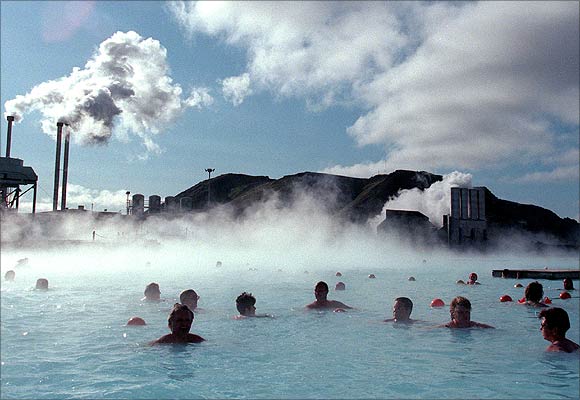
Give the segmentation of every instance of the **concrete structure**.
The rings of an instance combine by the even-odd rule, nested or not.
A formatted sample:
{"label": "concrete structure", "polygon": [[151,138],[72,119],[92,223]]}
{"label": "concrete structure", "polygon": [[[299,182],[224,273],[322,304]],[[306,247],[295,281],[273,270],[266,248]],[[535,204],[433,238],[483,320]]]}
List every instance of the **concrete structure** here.
{"label": "concrete structure", "polygon": [[[18,210],[20,198],[31,189],[33,190],[33,196],[32,213],[34,214],[36,211],[37,185],[38,177],[34,170],[30,167],[24,166],[23,160],[10,157],[11,149],[12,123],[16,119],[12,116],[7,116],[8,125],[6,149],[6,157],[0,157],[0,212],[11,209]],[[20,187],[24,185],[33,185],[23,192]]]}
{"label": "concrete structure", "polygon": [[140,194],[134,194],[132,197],[132,215],[142,216],[144,213],[145,206],[144,195]]}
{"label": "concrete structure", "polygon": [[180,211],[184,212],[191,211],[193,207],[193,201],[191,197],[182,197],[180,200],[179,205],[180,203]]}
{"label": "concrete structure", "polygon": [[395,235],[419,244],[429,243],[434,240],[435,228],[430,222],[428,217],[418,211],[398,210],[385,210],[385,220],[377,226],[377,233],[385,235]]}
{"label": "concrete structure", "polygon": [[449,245],[460,245],[484,243],[487,239],[487,223],[485,215],[485,187],[476,187],[471,189],[465,188],[451,188],[451,213],[448,215],[444,215],[443,224],[447,234],[447,240]]}
{"label": "concrete structure", "polygon": [[161,197],[157,195],[152,195],[150,196],[149,197],[149,205],[148,209],[149,213],[160,213],[161,211]]}
{"label": "concrete structure", "polygon": [[179,205],[178,201],[177,200],[174,196],[167,196],[166,198],[165,196],[164,209],[167,213],[168,212],[172,213],[178,211]]}

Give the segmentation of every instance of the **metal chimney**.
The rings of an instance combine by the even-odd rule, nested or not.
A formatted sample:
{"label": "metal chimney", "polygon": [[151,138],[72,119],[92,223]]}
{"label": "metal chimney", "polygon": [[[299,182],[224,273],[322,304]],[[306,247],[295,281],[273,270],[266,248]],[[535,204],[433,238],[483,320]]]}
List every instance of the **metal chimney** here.
{"label": "metal chimney", "polygon": [[7,116],[8,126],[7,134],[6,153],[6,158],[10,158],[11,142],[12,128],[13,122],[16,118],[13,116]]}
{"label": "metal chimney", "polygon": [[61,210],[65,210],[66,208],[67,181],[68,175],[68,165],[69,151],[70,133],[69,129],[70,129],[68,124],[66,124],[67,127],[65,137],[64,155],[63,170],[62,191],[61,206]]}
{"label": "metal chimney", "polygon": [[57,122],[57,139],[56,148],[55,171],[54,185],[53,200],[53,211],[57,211],[58,203],[59,181],[60,175],[59,171],[60,165],[60,160],[61,146],[62,134],[63,122]]}

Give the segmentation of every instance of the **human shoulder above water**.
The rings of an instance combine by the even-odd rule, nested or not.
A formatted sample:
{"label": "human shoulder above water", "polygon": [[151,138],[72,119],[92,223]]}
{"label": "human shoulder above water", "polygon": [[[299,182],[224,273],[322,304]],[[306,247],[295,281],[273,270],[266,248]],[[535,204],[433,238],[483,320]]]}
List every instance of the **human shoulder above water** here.
{"label": "human shoulder above water", "polygon": [[540,329],[545,340],[551,342],[545,351],[552,352],[563,352],[570,353],[579,351],[580,346],[574,342],[566,338],[566,333],[570,327],[569,317],[566,311],[561,308],[555,307],[541,310],[538,315],[538,318],[541,319],[541,324]]}
{"label": "human shoulder above water", "polygon": [[328,300],[327,298],[329,290],[327,283],[323,281],[319,281],[315,286],[314,293],[315,297],[315,301],[305,306],[308,309],[351,309],[353,308],[339,301],[335,300]]}
{"label": "human shoulder above water", "polygon": [[256,314],[256,306],[255,308],[256,298],[250,293],[244,292],[236,298],[236,308],[240,314],[234,317],[234,319],[242,319],[250,317],[263,318],[273,318],[273,316],[269,314]]}
{"label": "human shoulder above water", "polygon": [[384,322],[402,323],[409,324],[418,321],[410,318],[413,307],[413,303],[409,298],[405,297],[399,297],[395,299],[393,306],[393,318],[386,319]]}

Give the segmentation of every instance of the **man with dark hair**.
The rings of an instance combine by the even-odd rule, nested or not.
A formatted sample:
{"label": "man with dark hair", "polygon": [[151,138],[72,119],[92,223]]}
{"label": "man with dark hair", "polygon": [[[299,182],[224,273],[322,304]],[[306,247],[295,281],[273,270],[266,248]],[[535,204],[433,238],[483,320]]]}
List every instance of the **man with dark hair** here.
{"label": "man with dark hair", "polygon": [[305,307],[308,309],[335,309],[335,311],[347,309],[351,309],[353,308],[339,301],[333,300],[327,300],[327,297],[329,290],[327,283],[323,281],[320,281],[316,284],[314,292],[316,300]]}
{"label": "man with dark hair", "polygon": [[273,317],[268,314],[255,314],[256,309],[255,305],[256,301],[255,297],[250,293],[244,292],[236,298],[236,307],[240,315],[233,317],[236,319],[242,319],[248,317]]}
{"label": "man with dark hair", "polygon": [[413,305],[412,301],[406,297],[399,297],[395,299],[393,307],[393,318],[387,319],[383,322],[406,323],[412,323],[416,321],[409,318],[412,311]]}
{"label": "man with dark hair", "polygon": [[540,329],[542,332],[543,338],[552,343],[547,347],[546,351],[553,352],[564,352],[571,353],[579,350],[580,346],[574,342],[566,338],[565,336],[570,327],[569,317],[566,311],[561,308],[555,307],[541,310],[538,315],[538,319],[542,319]]}
{"label": "man with dark hair", "polygon": [[444,327],[457,329],[470,328],[493,328],[495,327],[485,324],[476,322],[471,320],[471,305],[470,301],[466,298],[461,296],[456,296],[452,301],[450,307],[450,313],[451,321],[443,325],[440,325],[440,327]]}
{"label": "man with dark hair", "polygon": [[542,298],[544,293],[542,284],[536,281],[530,283],[526,286],[524,294],[525,296],[525,300],[524,304],[535,307],[547,307],[547,305],[542,302]]}
{"label": "man with dark hair", "polygon": [[179,303],[175,303],[171,312],[168,318],[168,326],[171,332],[150,343],[152,345],[170,343],[199,343],[204,341],[205,339],[197,335],[189,333],[194,317],[194,313],[190,310],[188,306]]}

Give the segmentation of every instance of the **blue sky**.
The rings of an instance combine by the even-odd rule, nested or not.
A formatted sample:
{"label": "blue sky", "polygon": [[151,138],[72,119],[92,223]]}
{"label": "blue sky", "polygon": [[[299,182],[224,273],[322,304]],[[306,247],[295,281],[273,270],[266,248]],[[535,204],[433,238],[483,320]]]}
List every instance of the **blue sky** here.
{"label": "blue sky", "polygon": [[[56,121],[59,115],[73,122],[69,180],[68,206],[93,203],[96,209],[123,209],[124,192],[172,196],[206,178],[205,168],[216,168],[214,176],[230,172],[278,177],[308,170],[365,177],[401,169],[424,170],[445,175],[454,171],[472,174],[472,185],[487,186],[500,198],[547,207],[563,217],[578,218],[579,198],[578,155],[578,47],[578,4],[574,2],[484,3],[354,2],[227,3],[99,2],[47,2],[1,1],[1,95],[4,112],[18,112],[23,119],[13,127],[11,156],[22,159],[39,174],[40,201],[50,209],[54,168]],[[6,119],[1,120],[1,155],[5,155]]]}

